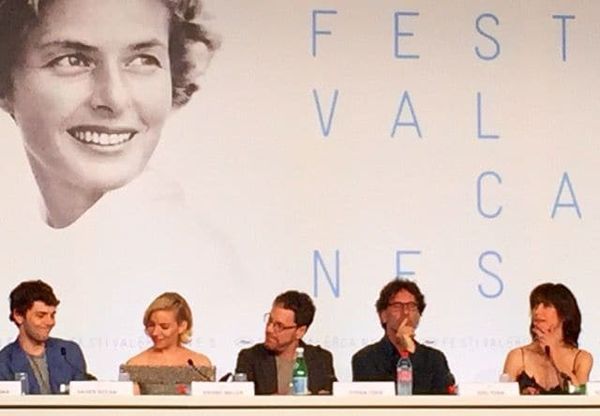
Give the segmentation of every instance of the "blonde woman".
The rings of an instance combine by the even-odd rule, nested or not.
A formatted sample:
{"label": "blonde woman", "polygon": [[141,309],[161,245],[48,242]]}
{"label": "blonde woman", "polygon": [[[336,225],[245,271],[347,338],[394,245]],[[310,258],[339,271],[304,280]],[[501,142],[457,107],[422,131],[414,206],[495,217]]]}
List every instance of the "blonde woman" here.
{"label": "blonde woman", "polygon": [[191,309],[185,299],[176,292],[166,292],[157,297],[148,307],[144,314],[143,322],[146,334],[151,338],[153,345],[128,361],[126,365],[151,366],[174,366],[187,367],[191,361],[196,367],[212,367],[211,362],[207,356],[201,353],[193,351],[185,346],[190,340],[193,324]]}

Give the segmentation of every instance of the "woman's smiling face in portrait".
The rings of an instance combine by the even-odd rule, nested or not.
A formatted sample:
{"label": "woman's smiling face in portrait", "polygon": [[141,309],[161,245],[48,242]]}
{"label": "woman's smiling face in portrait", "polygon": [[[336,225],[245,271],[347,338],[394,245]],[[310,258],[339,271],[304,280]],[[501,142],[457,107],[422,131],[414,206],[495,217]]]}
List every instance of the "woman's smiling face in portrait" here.
{"label": "woman's smiling face in portrait", "polygon": [[[12,90],[4,105],[13,116],[21,129],[28,158],[47,206],[49,225],[60,227],[69,225],[107,191],[121,187],[133,179],[144,169],[158,142],[163,125],[172,108],[172,89],[169,50],[169,32],[170,12],[162,0],[50,0],[42,3],[38,24],[29,33],[19,61],[12,74]],[[83,212],[58,213],[53,220],[52,207],[66,199],[78,201],[82,208],[66,208]]]}

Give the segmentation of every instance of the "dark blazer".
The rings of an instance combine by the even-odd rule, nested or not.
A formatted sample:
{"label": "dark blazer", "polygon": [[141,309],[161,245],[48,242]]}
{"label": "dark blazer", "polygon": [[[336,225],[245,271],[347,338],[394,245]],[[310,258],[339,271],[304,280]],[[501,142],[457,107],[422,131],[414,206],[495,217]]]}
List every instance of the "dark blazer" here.
{"label": "dark blazer", "polygon": [[[448,394],[448,386],[454,383],[446,358],[441,351],[416,342],[415,352],[409,354],[413,369],[413,394]],[[379,342],[366,346],[353,355],[352,362],[353,381],[394,381],[396,377],[396,365],[400,355],[386,335]]]}
{"label": "dark blazer", "polygon": [[[262,343],[247,349],[241,350],[238,355],[236,367],[236,373],[246,373],[249,381],[253,381],[255,386],[255,394],[260,395],[277,394],[277,374],[275,353],[266,349]],[[334,371],[332,354],[319,346],[314,346],[306,344],[301,341],[300,346],[304,348],[304,355],[308,370],[308,388],[311,394],[317,394],[321,391],[326,391],[331,393],[333,383],[336,379]]]}
{"label": "dark blazer", "polygon": [[[54,338],[49,338],[46,342],[45,351],[50,381],[50,387],[53,394],[60,393],[60,388],[61,384],[67,385],[72,380],[86,380],[86,364],[81,349],[75,342]],[[0,352],[0,380],[14,380],[16,372],[24,372],[28,374],[29,390],[30,394],[40,394],[40,388],[33,372],[26,354],[19,344],[18,339],[12,343],[5,346]]]}

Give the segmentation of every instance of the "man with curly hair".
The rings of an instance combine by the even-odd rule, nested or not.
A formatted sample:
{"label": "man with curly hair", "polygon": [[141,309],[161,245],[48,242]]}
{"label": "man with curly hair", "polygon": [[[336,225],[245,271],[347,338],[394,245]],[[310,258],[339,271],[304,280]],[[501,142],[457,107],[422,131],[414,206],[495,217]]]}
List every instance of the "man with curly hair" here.
{"label": "man with curly hair", "polygon": [[413,394],[445,394],[454,383],[453,377],[450,372],[446,358],[441,351],[417,342],[415,338],[415,332],[426,305],[424,296],[415,282],[401,279],[390,281],[381,291],[376,306],[381,325],[385,332],[383,338],[376,343],[367,346],[355,353],[352,359],[353,381],[394,381],[396,377],[396,365],[400,357],[400,352],[408,351],[413,368]]}
{"label": "man with curly hair", "polygon": [[94,378],[87,374],[85,361],[80,346],[76,342],[50,337],[50,333],[56,322],[56,310],[59,302],[50,286],[41,280],[33,280],[20,283],[10,294],[10,319],[18,328],[18,336],[16,340],[3,348],[0,352],[0,380],[14,380],[17,373],[27,373],[28,394],[57,394],[63,392],[71,380],[83,380]]}

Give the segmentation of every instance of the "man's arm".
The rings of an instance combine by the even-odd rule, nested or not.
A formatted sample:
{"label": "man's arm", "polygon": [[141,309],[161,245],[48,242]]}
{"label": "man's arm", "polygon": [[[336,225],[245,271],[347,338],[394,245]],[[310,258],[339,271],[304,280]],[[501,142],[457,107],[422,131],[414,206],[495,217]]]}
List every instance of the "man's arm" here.
{"label": "man's arm", "polygon": [[245,349],[240,351],[238,355],[236,364],[235,373],[245,373],[248,381],[254,381],[255,379],[254,371],[252,363],[252,359],[251,354],[249,349]]}
{"label": "man's arm", "polygon": [[49,355],[48,362],[49,369],[53,375],[52,378],[59,384],[66,384],[73,380],[77,381],[86,380],[87,369],[85,360],[81,349],[78,344],[72,341],[63,340],[53,341],[51,348],[52,353]]}
{"label": "man's arm", "polygon": [[74,363],[80,371],[74,376],[73,380],[87,380],[88,376],[87,371],[87,365],[82,351],[80,347],[76,342],[72,342],[72,354],[74,357]]}
{"label": "man's arm", "polygon": [[432,385],[432,394],[448,394],[448,387],[451,382],[451,372],[449,368],[447,360],[445,356],[441,351],[437,351],[436,356]]}
{"label": "man's arm", "polygon": [[[330,351],[329,351],[317,346],[311,356],[311,363],[309,363],[309,387],[313,395],[314,394],[332,394],[333,382],[337,380],[333,364],[333,356]],[[311,379],[311,371],[315,371],[314,376],[315,378]]]}
{"label": "man's arm", "polygon": [[326,365],[327,373],[326,373],[329,379],[329,385],[331,389],[332,387],[332,383],[338,380],[335,374],[335,370],[333,364],[333,356],[331,352],[326,350],[325,350],[327,358],[326,359]]}
{"label": "man's arm", "polygon": [[13,381],[14,379],[14,373],[11,368],[8,359],[5,355],[1,355],[3,356],[0,356],[0,380],[5,381]]}
{"label": "man's arm", "polygon": [[370,373],[369,368],[372,367],[372,363],[369,363],[370,360],[363,353],[362,355],[360,351],[352,356],[352,381],[375,381]]}

